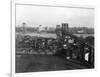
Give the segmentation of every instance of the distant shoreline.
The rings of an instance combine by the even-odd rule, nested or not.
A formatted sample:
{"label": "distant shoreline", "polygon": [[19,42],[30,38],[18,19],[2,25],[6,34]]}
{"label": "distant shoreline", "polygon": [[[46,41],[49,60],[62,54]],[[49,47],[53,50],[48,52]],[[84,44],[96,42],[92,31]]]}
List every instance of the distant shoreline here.
{"label": "distant shoreline", "polygon": [[[57,35],[54,33],[25,33],[27,34],[20,33],[16,33],[16,35],[27,35],[39,37],[54,38],[57,38]],[[74,33],[76,34],[72,34],[78,37],[83,37],[84,38],[90,36],[94,36],[94,34],[80,34]]]}

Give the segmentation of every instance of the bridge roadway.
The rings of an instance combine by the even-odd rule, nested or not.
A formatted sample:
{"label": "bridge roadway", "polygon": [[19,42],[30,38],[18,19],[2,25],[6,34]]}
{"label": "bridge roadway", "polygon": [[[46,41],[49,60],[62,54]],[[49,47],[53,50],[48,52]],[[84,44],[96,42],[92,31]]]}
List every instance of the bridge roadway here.
{"label": "bridge roadway", "polygon": [[72,60],[70,61],[71,60],[66,60],[66,59],[61,57],[48,55],[37,55],[26,54],[22,55],[16,55],[16,71],[15,69],[16,73],[32,72],[49,71],[64,70],[66,70],[79,69],[83,69],[87,68],[87,67],[78,62],[76,62]]}

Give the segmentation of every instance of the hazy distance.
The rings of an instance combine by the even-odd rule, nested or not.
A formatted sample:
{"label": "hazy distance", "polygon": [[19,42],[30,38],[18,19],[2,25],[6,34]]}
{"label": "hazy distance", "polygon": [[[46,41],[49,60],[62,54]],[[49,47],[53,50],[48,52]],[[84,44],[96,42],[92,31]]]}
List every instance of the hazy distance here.
{"label": "hazy distance", "polygon": [[51,27],[55,27],[57,25],[61,25],[61,23],[69,23],[69,26],[72,27],[94,27],[94,9],[90,9],[76,8],[70,8],[56,7],[40,6],[36,6],[20,5],[16,5],[16,26],[22,26],[22,23],[25,22],[26,24],[26,26],[35,27],[39,26],[39,25]]}

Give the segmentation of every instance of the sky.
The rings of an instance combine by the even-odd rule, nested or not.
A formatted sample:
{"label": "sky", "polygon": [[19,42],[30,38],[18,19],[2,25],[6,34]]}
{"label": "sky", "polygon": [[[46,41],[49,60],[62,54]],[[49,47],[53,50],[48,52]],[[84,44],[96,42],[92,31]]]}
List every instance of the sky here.
{"label": "sky", "polygon": [[21,5],[16,5],[16,26],[22,26],[22,23],[25,22],[26,24],[26,26],[34,27],[38,27],[39,25],[51,27],[56,27],[56,25],[61,25],[63,23],[68,23],[69,25],[69,27],[94,27],[94,9],[82,8],[71,8],[67,7],[69,8],[65,7],[67,8],[61,7],[55,7],[41,6],[37,6]]}

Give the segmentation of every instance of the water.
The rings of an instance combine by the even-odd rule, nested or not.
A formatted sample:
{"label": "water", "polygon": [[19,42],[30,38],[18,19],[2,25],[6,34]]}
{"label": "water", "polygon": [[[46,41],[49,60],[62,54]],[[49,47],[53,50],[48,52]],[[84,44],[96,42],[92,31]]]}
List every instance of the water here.
{"label": "water", "polygon": [[[35,36],[40,37],[53,38],[57,38],[57,35],[53,33],[28,33],[24,34],[20,33],[16,33],[16,34],[25,35]],[[78,37],[83,37],[84,38],[90,36],[94,36],[94,34],[72,34]]]}

